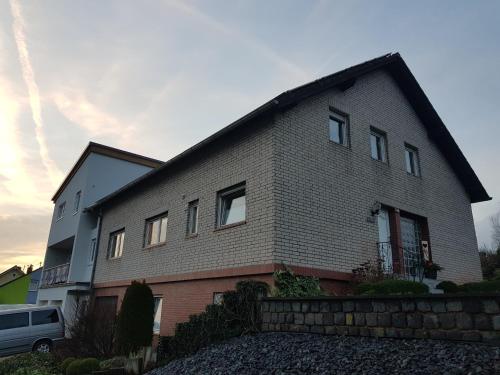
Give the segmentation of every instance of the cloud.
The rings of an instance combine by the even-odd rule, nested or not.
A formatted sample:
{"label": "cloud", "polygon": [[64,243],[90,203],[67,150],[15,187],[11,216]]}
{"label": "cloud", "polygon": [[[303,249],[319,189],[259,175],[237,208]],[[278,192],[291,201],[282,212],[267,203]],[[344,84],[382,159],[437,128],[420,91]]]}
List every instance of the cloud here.
{"label": "cloud", "polygon": [[13,24],[12,28],[17,48],[19,60],[21,67],[23,78],[28,89],[29,99],[33,120],[35,124],[35,132],[42,161],[46,169],[52,184],[55,188],[61,181],[63,176],[55,163],[50,157],[48,148],[44,133],[44,126],[41,111],[40,95],[34,72],[31,63],[24,30],[24,20],[21,12],[21,8],[17,0],[11,0],[10,4],[13,20]]}
{"label": "cloud", "polygon": [[111,137],[123,147],[128,146],[134,143],[135,126],[120,120],[111,114],[105,111],[90,101],[82,90],[68,89],[64,90],[53,94],[51,98],[56,106],[60,113],[64,115],[67,119],[76,124],[88,132],[89,136],[94,138]]}

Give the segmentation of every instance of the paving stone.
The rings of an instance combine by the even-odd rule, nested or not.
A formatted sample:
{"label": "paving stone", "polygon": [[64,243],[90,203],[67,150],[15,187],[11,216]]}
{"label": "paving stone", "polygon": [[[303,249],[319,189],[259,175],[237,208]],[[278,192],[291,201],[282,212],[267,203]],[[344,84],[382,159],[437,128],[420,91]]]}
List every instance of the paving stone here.
{"label": "paving stone", "polygon": [[320,312],[319,311],[319,302],[313,302],[311,303],[310,304],[310,311],[314,313]]}
{"label": "paving stone", "polygon": [[334,314],[334,323],[337,325],[345,325],[345,313],[341,312],[337,312],[335,313]]}
{"label": "paving stone", "polygon": [[355,306],[355,310],[358,312],[372,312],[373,310],[372,303],[369,301],[356,301]]}
{"label": "paving stone", "polygon": [[469,313],[462,312],[456,314],[456,325],[458,329],[467,330],[468,330],[472,329],[474,325],[472,317]]}
{"label": "paving stone", "polygon": [[294,323],[297,324],[303,324],[304,322],[304,314],[302,313],[294,313]]}
{"label": "paving stone", "polygon": [[492,320],[490,316],[485,314],[476,314],[474,317],[475,325],[475,329],[480,330],[489,330],[493,329],[493,325]]}
{"label": "paving stone", "polygon": [[483,310],[483,305],[479,299],[467,299],[462,302],[462,308],[464,312],[473,313],[479,313]]}
{"label": "paving stone", "polygon": [[433,312],[438,313],[443,313],[447,311],[446,309],[446,305],[444,301],[432,301],[431,304],[431,308]]}
{"label": "paving stone", "polygon": [[349,326],[352,326],[354,322],[353,315],[352,313],[346,313],[345,316],[345,324]]}
{"label": "paving stone", "polygon": [[452,312],[457,312],[462,311],[463,307],[462,306],[462,302],[460,301],[456,301],[450,300],[452,301],[447,301],[446,305],[447,311]]}
{"label": "paving stone", "polygon": [[343,301],[342,306],[343,304],[343,311],[346,312],[353,312],[355,307],[354,301]]}
{"label": "paving stone", "polygon": [[322,313],[329,312],[330,310],[330,304],[328,302],[324,301],[323,300],[320,304],[320,312],[324,312]]}
{"label": "paving stone", "polygon": [[403,300],[405,301],[402,301],[401,306],[403,312],[410,312],[415,311],[415,308],[416,306],[414,301],[407,300]]}
{"label": "paving stone", "polygon": [[305,324],[307,325],[311,325],[315,324],[315,314],[313,313],[306,313],[305,316]]}
{"label": "paving stone", "polygon": [[487,300],[483,301],[483,310],[485,313],[492,314],[496,314],[500,312],[500,310],[498,302],[494,300]]}
{"label": "paving stone", "polygon": [[407,325],[406,318],[406,314],[402,313],[393,313],[392,316],[392,325],[397,328],[405,328]]}
{"label": "paving stone", "polygon": [[455,322],[456,324],[455,315],[457,314],[449,313],[438,314],[439,323],[441,328],[446,330],[450,329],[455,328]]}
{"label": "paving stone", "polygon": [[378,313],[377,315],[378,325],[382,327],[387,327],[391,326],[391,314],[389,313]]}
{"label": "paving stone", "polygon": [[301,310],[301,303],[299,302],[293,302],[292,304],[292,308],[293,312],[300,312]]}
{"label": "paving stone", "polygon": [[310,304],[307,302],[303,302],[302,304],[301,311],[304,313],[309,312],[309,310]]}
{"label": "paving stone", "polygon": [[431,304],[427,301],[423,300],[419,300],[418,302],[417,300],[417,310],[423,312],[427,312],[431,311]]}
{"label": "paving stone", "polygon": [[314,316],[315,325],[323,325],[323,314],[321,313],[315,313]]}
{"label": "paving stone", "polygon": [[354,324],[357,326],[365,326],[366,324],[365,315],[366,314],[361,312],[357,312],[355,313],[354,314]]}
{"label": "paving stone", "polygon": [[374,313],[375,312],[385,312],[386,310],[386,306],[384,302],[374,301],[372,303]]}
{"label": "paving stone", "polygon": [[437,329],[439,326],[438,316],[435,314],[424,314],[423,319],[423,328],[428,329]]}
{"label": "paving stone", "polygon": [[370,327],[378,326],[377,325],[377,313],[367,313],[365,317],[366,319],[366,325]]}
{"label": "paving stone", "polygon": [[342,310],[342,303],[337,301],[335,301],[330,303],[330,308],[331,312],[341,312]]}
{"label": "paving stone", "polygon": [[407,326],[410,328],[422,328],[422,314],[418,313],[410,313],[408,314],[407,315]]}

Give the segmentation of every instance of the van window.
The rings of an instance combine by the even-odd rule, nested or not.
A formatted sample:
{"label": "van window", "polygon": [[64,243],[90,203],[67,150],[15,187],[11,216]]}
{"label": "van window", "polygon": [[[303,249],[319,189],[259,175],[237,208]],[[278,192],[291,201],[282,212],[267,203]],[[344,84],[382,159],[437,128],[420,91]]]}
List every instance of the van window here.
{"label": "van window", "polygon": [[17,313],[0,315],[0,330],[12,329],[13,328],[27,327],[29,324],[29,312],[23,312],[21,313]]}
{"label": "van window", "polygon": [[33,311],[32,314],[32,325],[40,325],[45,324],[56,323],[60,320],[59,319],[57,312],[54,308],[53,310],[49,310]]}

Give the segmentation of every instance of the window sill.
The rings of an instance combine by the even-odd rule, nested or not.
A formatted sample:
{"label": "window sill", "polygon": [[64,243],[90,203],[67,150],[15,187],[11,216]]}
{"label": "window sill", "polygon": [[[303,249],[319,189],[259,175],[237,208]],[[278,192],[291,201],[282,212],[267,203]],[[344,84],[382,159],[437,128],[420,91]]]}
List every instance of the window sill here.
{"label": "window sill", "polygon": [[350,145],[348,144],[344,144],[336,142],[330,139],[329,138],[328,142],[342,148],[350,150],[348,149],[350,149]]}
{"label": "window sill", "polygon": [[143,247],[143,250],[151,250],[157,248],[162,247],[166,245],[166,240],[165,242],[157,243],[158,244],[148,245]]}
{"label": "window sill", "polygon": [[407,172],[406,173],[407,175],[412,177],[415,178],[421,179],[422,178],[421,175],[417,175]]}
{"label": "window sill", "polygon": [[112,257],[107,258],[107,260],[112,261],[118,260],[122,258],[121,256],[119,257],[114,257],[110,258]]}
{"label": "window sill", "polygon": [[245,220],[243,221],[242,221],[226,225],[217,228],[213,231],[216,232],[221,231],[227,229],[232,228],[246,224],[246,220]]}
{"label": "window sill", "polygon": [[198,233],[194,233],[192,234],[186,234],[185,238],[188,239],[190,239],[198,237]]}
{"label": "window sill", "polygon": [[382,165],[389,166],[389,163],[386,161],[378,159],[376,159],[372,157],[371,156],[371,160],[378,163]]}

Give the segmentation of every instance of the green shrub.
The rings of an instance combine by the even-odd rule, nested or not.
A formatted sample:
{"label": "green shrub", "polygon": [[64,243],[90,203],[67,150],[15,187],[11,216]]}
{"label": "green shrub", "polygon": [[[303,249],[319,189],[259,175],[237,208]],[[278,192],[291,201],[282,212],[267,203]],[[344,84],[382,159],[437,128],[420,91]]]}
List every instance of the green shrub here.
{"label": "green shrub", "polygon": [[301,297],[313,297],[326,295],[326,293],[321,289],[319,279],[314,277],[295,275],[293,271],[288,268],[284,270],[275,271],[273,276],[275,281],[276,286],[273,290],[273,296],[278,297],[290,298]]}
{"label": "green shrub", "polygon": [[77,359],[73,357],[69,357],[65,359],[64,359],[60,365],[60,368],[63,373],[66,373],[67,368],[72,362],[76,360]]}
{"label": "green shrub", "polygon": [[124,367],[126,358],[124,357],[113,357],[113,358],[101,361],[100,364],[100,368],[103,369],[107,369]]}
{"label": "green shrub", "polygon": [[140,349],[151,345],[153,332],[154,312],[154,301],[153,294],[149,286],[145,282],[141,283],[134,280],[131,285],[127,288],[117,320],[116,341],[116,349],[118,353],[127,356],[132,353],[136,353]]}
{"label": "green shrub", "polygon": [[456,293],[459,291],[459,287],[458,285],[451,281],[443,281],[436,285],[437,290],[438,289],[440,289],[444,291],[444,293]]}
{"label": "green shrub", "polygon": [[496,292],[500,292],[500,280],[487,280],[489,281],[484,281],[471,283],[467,283],[459,286],[459,291],[467,293]]}
{"label": "green shrub", "polygon": [[34,353],[27,353],[11,357],[0,361],[0,375],[59,375],[61,374],[55,361],[53,355],[46,353],[40,353],[36,352]]}
{"label": "green shrub", "polygon": [[355,287],[355,293],[365,295],[392,295],[415,294],[423,294],[428,293],[428,286],[422,283],[410,281],[402,280],[384,280],[384,281],[373,283],[362,283]]}
{"label": "green shrub", "polygon": [[268,284],[250,280],[237,283],[235,291],[228,291],[223,294],[223,303],[219,305],[208,305],[203,313],[190,316],[188,321],[176,325],[175,335],[171,337],[161,337],[158,359],[162,362],[189,355],[201,348],[210,344],[243,334],[257,331],[259,323],[259,309],[258,300],[268,292]]}
{"label": "green shrub", "polygon": [[100,367],[99,361],[95,358],[86,358],[81,361],[80,366],[80,374],[92,374],[93,371],[97,371],[101,368]]}
{"label": "green shrub", "polygon": [[80,370],[80,366],[82,361],[82,359],[75,359],[75,360],[71,362],[68,366],[66,370],[66,375],[79,375],[81,374]]}

